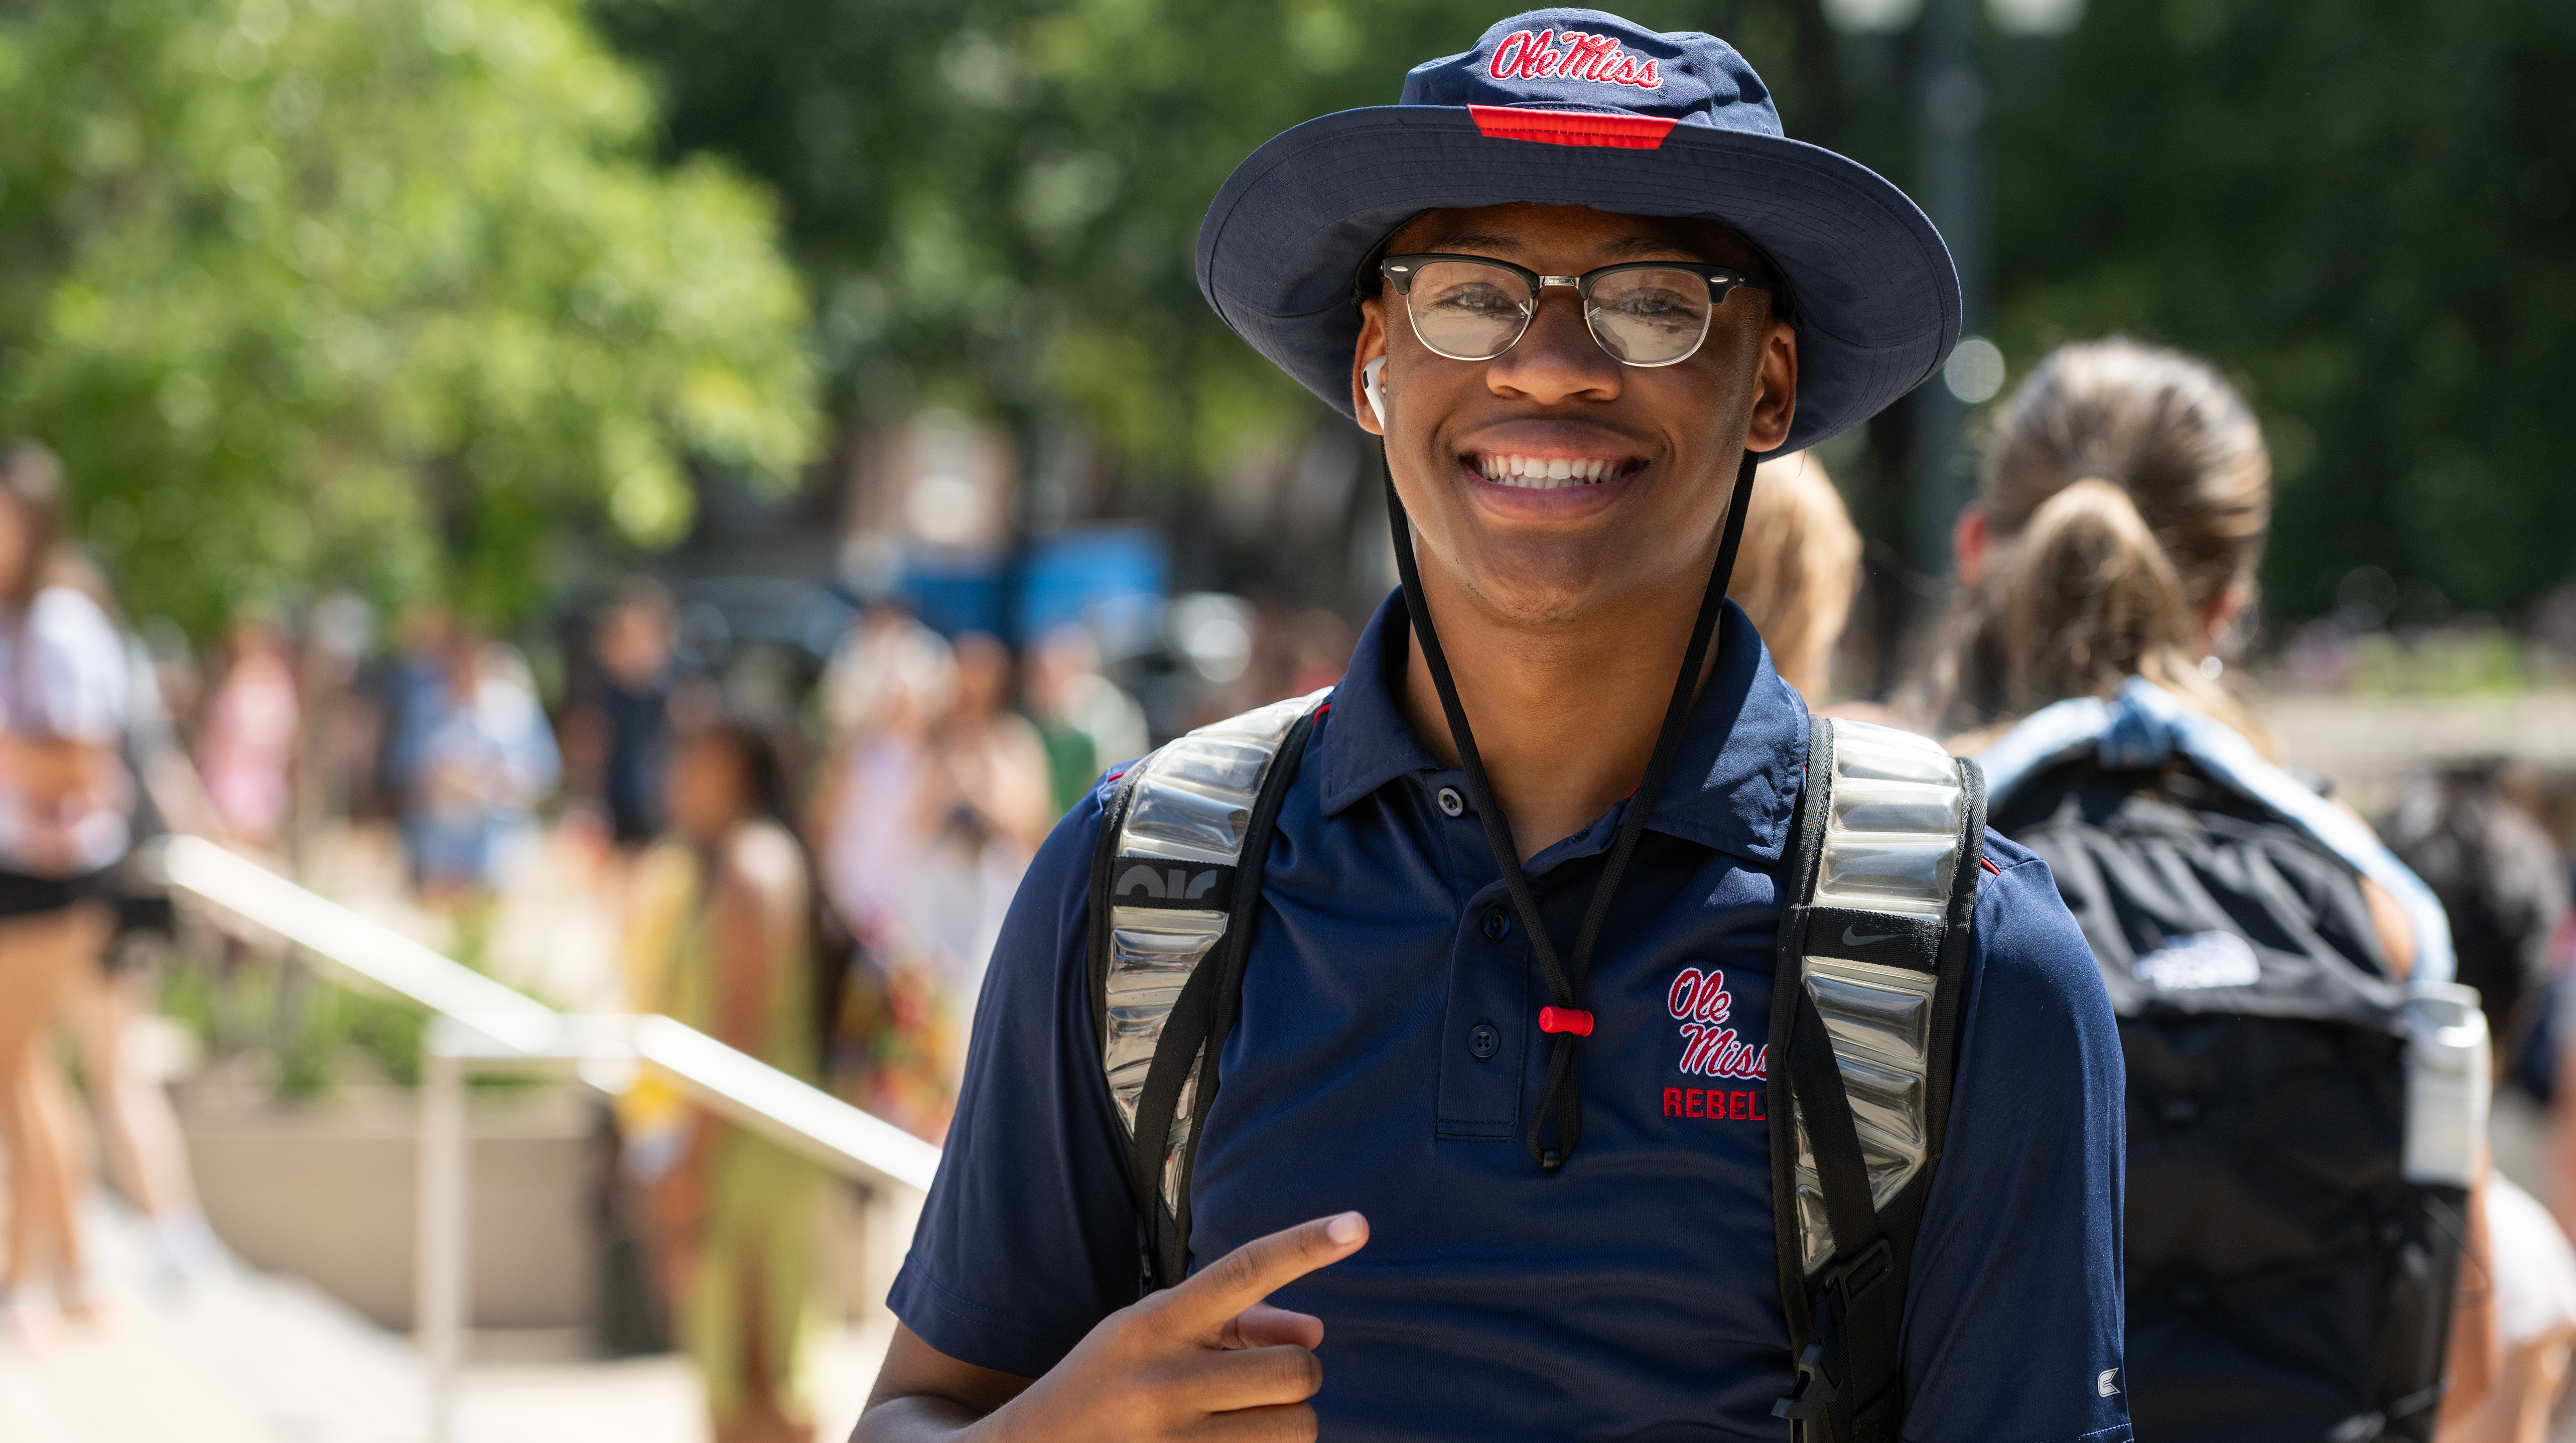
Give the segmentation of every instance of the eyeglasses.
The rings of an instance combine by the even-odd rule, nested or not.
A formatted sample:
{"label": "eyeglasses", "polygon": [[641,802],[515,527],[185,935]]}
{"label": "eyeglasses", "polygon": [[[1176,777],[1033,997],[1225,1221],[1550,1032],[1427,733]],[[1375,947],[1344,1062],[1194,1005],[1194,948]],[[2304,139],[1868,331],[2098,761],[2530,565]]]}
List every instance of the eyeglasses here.
{"label": "eyeglasses", "polygon": [[1578,276],[1546,276],[1511,263],[1483,257],[1435,253],[1389,256],[1381,262],[1381,275],[1403,296],[1416,334],[1433,353],[1458,361],[1489,361],[1505,353],[1526,333],[1544,288],[1562,286],[1576,289],[1590,333],[1606,353],[1626,365],[1647,368],[1675,365],[1693,355],[1705,339],[1714,311],[1739,287],[1771,292],[1771,286],[1730,268],[1692,263],[1653,261],[1606,266]]}

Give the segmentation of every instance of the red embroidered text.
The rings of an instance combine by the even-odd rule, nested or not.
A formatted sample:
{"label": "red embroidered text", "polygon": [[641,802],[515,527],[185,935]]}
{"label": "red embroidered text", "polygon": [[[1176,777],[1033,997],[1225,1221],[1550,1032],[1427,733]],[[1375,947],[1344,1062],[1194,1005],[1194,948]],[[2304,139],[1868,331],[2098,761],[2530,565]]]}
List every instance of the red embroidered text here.
{"label": "red embroidered text", "polygon": [[1667,1088],[1663,1091],[1663,1116],[1698,1118],[1710,1120],[1767,1121],[1764,1092],[1757,1089],[1699,1089]]}
{"label": "red embroidered text", "polygon": [[1757,1080],[1767,1078],[1767,1045],[1758,1048],[1743,1041],[1734,1027],[1727,1025],[1733,1004],[1720,970],[1688,967],[1677,976],[1668,995],[1668,1011],[1681,1025],[1685,1046],[1679,1069],[1689,1075]]}
{"label": "red embroidered text", "polygon": [[1615,37],[1574,31],[1516,31],[1497,46],[1488,68],[1494,79],[1576,79],[1652,90],[1661,88],[1657,61],[1624,53]]}

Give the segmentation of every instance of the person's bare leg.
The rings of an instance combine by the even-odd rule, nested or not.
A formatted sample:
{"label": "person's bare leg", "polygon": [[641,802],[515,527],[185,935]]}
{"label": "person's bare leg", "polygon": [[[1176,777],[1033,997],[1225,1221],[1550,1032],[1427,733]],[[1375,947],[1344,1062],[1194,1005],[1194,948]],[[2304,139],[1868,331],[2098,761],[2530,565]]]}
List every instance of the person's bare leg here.
{"label": "person's bare leg", "polygon": [[138,1027],[153,1012],[147,973],[93,971],[79,984],[76,1010],[84,1073],[99,1120],[111,1181],[141,1210],[156,1220],[193,1215],[197,1206],[182,1137],[162,1083],[133,1044]]}
{"label": "person's bare leg", "polygon": [[2465,1413],[2445,1420],[2438,1434],[2443,1443],[2548,1443],[2550,1415],[2566,1383],[2571,1340],[2576,1340],[2576,1329],[2562,1329],[2516,1344],[2505,1354],[2495,1388]]}
{"label": "person's bare leg", "polygon": [[54,1289],[57,1305],[66,1313],[84,1319],[92,1313],[84,1246],[78,1218],[78,1201],[93,1175],[84,1140],[77,1132],[70,1088],[51,1035],[40,1038],[34,1050],[35,1064],[26,1075],[32,1111],[40,1139],[35,1151],[41,1155],[49,1146],[54,1170],[51,1178],[40,1180],[49,1210]]}
{"label": "person's bare leg", "polygon": [[104,939],[102,908],[87,903],[71,909],[0,920],[0,1141],[9,1154],[9,1253],[0,1267],[0,1287],[16,1295],[50,1262],[77,1283],[80,1250],[59,1077],[51,1074],[50,1030],[65,1008],[73,981]]}
{"label": "person's bare leg", "polygon": [[[717,1443],[813,1443],[812,1427],[793,1420],[784,1409],[782,1396],[793,1360],[775,1355],[786,1345],[770,1339],[759,1267],[744,1268],[742,1305],[744,1322],[742,1367],[744,1404],[737,1417],[716,1427]],[[754,1258],[764,1255],[757,1246],[749,1251]]]}

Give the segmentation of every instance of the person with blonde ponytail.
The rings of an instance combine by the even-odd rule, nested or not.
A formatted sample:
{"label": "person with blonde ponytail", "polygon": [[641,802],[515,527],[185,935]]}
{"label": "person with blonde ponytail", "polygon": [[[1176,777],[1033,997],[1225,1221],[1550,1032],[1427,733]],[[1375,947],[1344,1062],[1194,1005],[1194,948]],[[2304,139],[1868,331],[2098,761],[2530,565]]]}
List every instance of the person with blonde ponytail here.
{"label": "person with blonde ponytail", "polygon": [[[1960,588],[1918,698],[1927,720],[1983,755],[1995,828],[2047,859],[2113,996],[2128,1073],[2127,1263],[2130,1408],[2138,1440],[2509,1437],[2475,1422],[2495,1379],[2498,1341],[2485,1238],[2491,1182],[2481,1138],[2485,1073],[2412,1030],[2475,1016],[2475,995],[2455,986],[2448,924],[2432,894],[2352,814],[2288,771],[2251,710],[2223,681],[2236,627],[2250,605],[2271,510],[2269,461],[2254,411],[2216,370],[2184,354],[2117,338],[2060,347],[2021,384],[1998,417],[1979,497],[1955,525]],[[2447,1059],[2475,1079],[2449,1113],[2426,1110],[2424,1076]]]}
{"label": "person with blonde ponytail", "polygon": [[1782,679],[1799,692],[1812,712],[1829,701],[1833,658],[1859,587],[1862,540],[1823,462],[1804,451],[1761,463],[1745,520],[1743,551],[1728,590],[1762,638]]}
{"label": "person with blonde ponytail", "polygon": [[2012,397],[1999,421],[1979,500],[1963,511],[1953,531],[1962,592],[1929,683],[1930,718],[1951,732],[1988,728],[2069,696],[2108,696],[2131,676],[2143,677],[2265,746],[2264,734],[2240,702],[2217,683],[2234,626],[2250,604],[2271,509],[2269,461],[2253,411],[2216,371],[2177,353],[2116,339],[2060,348]]}

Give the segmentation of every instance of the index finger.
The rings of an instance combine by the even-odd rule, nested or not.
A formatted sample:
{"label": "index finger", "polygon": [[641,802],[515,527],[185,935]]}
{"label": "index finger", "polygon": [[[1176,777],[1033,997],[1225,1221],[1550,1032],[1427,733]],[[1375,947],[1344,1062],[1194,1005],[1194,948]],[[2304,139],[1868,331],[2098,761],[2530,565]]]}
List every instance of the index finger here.
{"label": "index finger", "polygon": [[1253,1240],[1206,1267],[1171,1290],[1163,1311],[1174,1325],[1186,1331],[1212,1333],[1230,1319],[1296,1278],[1350,1256],[1366,1243],[1370,1231],[1365,1217],[1354,1211],[1317,1219]]}

